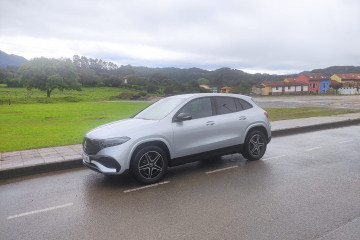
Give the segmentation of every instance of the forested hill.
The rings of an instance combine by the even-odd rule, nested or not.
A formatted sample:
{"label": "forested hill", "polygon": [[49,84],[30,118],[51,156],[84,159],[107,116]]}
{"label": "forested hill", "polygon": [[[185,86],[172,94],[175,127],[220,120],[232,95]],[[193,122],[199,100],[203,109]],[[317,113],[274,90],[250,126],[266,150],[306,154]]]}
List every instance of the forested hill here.
{"label": "forested hill", "polygon": [[7,68],[5,67],[12,66],[18,66],[23,63],[29,61],[23,57],[11,54],[11,55],[8,54],[0,50],[0,67]]}
{"label": "forested hill", "polygon": [[261,74],[250,74],[240,70],[227,68],[221,68],[213,71],[205,70],[197,68],[183,69],[175,68],[155,68],[139,67],[127,65],[128,66],[122,66],[115,70],[119,75],[124,76],[133,76],[147,78],[168,79],[180,81],[185,82],[196,80],[201,78],[205,78],[210,80],[210,85],[218,86],[231,85],[236,85],[244,81],[252,84],[256,84],[263,81],[267,81],[282,80],[284,76],[277,75]]}
{"label": "forested hill", "polygon": [[340,73],[360,73],[360,66],[333,66],[331,67],[330,67],[322,69],[316,69],[311,71],[311,73],[323,73],[329,75]]}

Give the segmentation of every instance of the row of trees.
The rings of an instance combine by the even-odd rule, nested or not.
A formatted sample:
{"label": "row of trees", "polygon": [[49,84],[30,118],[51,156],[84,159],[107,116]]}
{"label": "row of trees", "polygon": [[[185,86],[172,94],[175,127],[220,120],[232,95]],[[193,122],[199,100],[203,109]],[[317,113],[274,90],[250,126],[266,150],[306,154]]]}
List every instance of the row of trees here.
{"label": "row of trees", "polygon": [[198,92],[205,92],[210,91],[200,87],[201,84],[206,84],[218,87],[229,85],[233,87],[233,91],[237,93],[246,93],[250,91],[251,85],[248,81],[239,81],[239,74],[247,74],[236,69],[237,72],[227,68],[217,70],[212,72],[196,68],[190,69],[164,68],[158,69],[144,67],[122,66],[118,67],[116,64],[98,59],[87,58],[82,56],[75,55],[72,60],[68,59],[51,59],[42,57],[31,60],[23,64],[19,67],[9,67],[6,69],[0,68],[0,83],[6,83],[8,87],[25,87],[29,89],[36,88],[45,91],[49,98],[53,90],[57,88],[61,90],[70,89],[81,90],[81,87],[89,87],[104,86],[129,88],[153,94],[164,94],[168,95],[172,94]]}

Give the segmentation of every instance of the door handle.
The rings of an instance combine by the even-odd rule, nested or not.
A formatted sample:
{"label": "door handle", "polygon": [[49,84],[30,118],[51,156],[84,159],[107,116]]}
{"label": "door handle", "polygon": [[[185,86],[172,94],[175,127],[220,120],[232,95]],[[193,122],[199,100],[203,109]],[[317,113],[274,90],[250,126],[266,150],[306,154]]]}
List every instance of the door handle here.
{"label": "door handle", "polygon": [[241,116],[240,115],[239,120],[246,120],[248,118],[245,116]]}
{"label": "door handle", "polygon": [[206,125],[214,125],[216,123],[213,121],[210,121],[206,122]]}

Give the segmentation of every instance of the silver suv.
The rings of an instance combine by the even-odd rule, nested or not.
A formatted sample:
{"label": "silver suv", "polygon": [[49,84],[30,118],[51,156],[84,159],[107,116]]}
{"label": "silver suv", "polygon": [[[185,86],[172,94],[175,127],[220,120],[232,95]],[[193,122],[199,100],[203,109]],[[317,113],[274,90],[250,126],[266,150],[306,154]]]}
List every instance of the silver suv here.
{"label": "silver suv", "polygon": [[268,114],[254,103],[250,97],[232,94],[218,94],[195,94],[179,95],[165,98],[156,102],[130,118],[100,126],[86,133],[83,142],[83,164],[91,169],[106,174],[122,174],[128,169],[138,181],[147,184],[155,183],[163,177],[168,167],[175,166],[210,157],[234,153],[240,153],[249,160],[258,160],[264,155],[267,145],[271,139],[271,127]]}

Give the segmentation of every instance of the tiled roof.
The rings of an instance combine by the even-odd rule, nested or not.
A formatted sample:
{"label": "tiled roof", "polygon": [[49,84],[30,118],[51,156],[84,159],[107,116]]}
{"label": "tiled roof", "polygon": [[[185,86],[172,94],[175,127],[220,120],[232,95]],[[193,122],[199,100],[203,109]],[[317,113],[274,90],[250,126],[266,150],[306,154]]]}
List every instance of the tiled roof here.
{"label": "tiled roof", "polygon": [[346,74],[334,74],[337,76],[341,78],[341,79],[346,81],[346,80],[350,81],[351,79],[351,81],[355,80],[359,80],[360,82],[360,73],[350,73]]}
{"label": "tiled roof", "polygon": [[302,75],[306,76],[309,80],[329,80],[329,78],[326,74],[320,73],[309,73],[305,74]]}
{"label": "tiled roof", "polygon": [[286,78],[285,77],[284,82],[295,82],[296,80],[296,78]]}
{"label": "tiled roof", "polygon": [[293,86],[306,86],[307,84],[299,82],[289,82],[278,81],[274,82],[263,82],[263,85],[267,87],[276,87]]}

